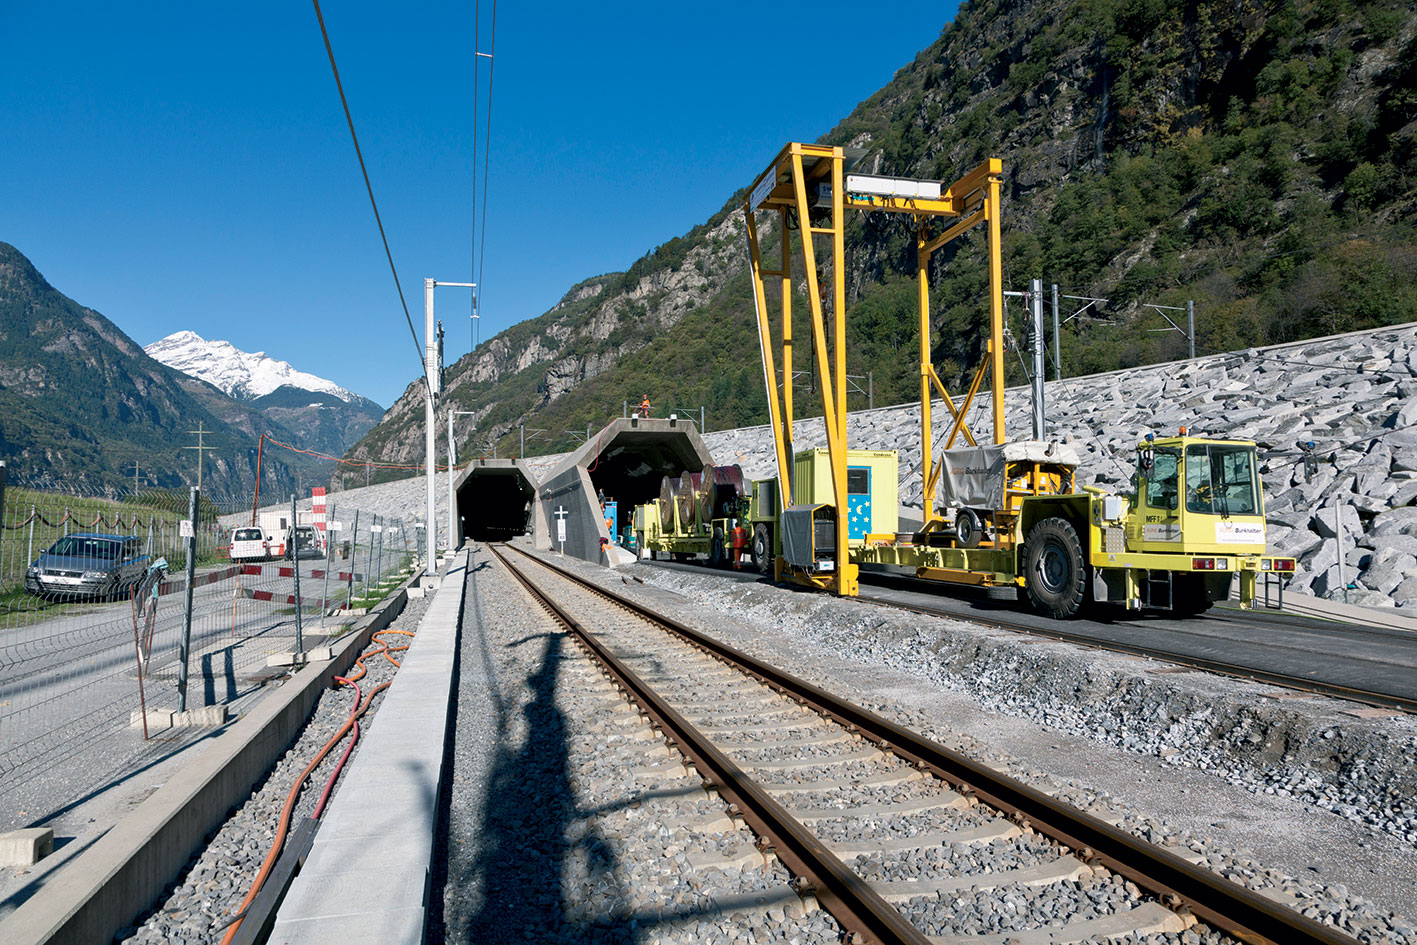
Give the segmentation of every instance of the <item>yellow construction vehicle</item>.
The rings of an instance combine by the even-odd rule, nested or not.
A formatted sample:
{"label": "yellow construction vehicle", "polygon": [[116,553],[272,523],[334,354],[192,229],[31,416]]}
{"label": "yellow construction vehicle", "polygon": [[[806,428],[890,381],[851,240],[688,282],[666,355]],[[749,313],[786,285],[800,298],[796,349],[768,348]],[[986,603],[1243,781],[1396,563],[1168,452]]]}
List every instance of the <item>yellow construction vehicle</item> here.
{"label": "yellow construction vehicle", "polygon": [[[1237,573],[1241,606],[1253,604],[1261,576],[1276,593],[1295,566],[1293,558],[1265,556],[1263,503],[1254,443],[1188,437],[1148,438],[1138,445],[1134,494],[1124,496],[1076,486],[1077,455],[1067,444],[1006,440],[1004,427],[1003,292],[1000,244],[1000,160],[989,159],[948,187],[944,182],[848,173],[853,159],[841,148],[795,143],[787,145],[752,185],[744,204],[761,353],[777,462],[777,479],[755,483],[749,517],[754,525],[753,555],[761,562],[771,547],[774,577],[855,596],[861,567],[904,569],[923,579],[963,585],[1021,588],[1039,613],[1069,618],[1093,601],[1195,614],[1227,594]],[[920,428],[923,528],[908,534],[852,530],[850,453],[846,441],[844,213],[849,209],[910,214],[916,226],[919,323]],[[986,354],[959,403],[947,392],[931,361],[928,269],[932,254],[981,223],[987,227],[989,333]],[[821,476],[821,462],[804,464],[793,443],[792,366],[793,253],[786,232],[799,228],[817,371],[822,382],[828,477]],[[992,444],[979,444],[966,420],[987,371],[991,381]],[[776,270],[764,267],[757,214],[776,210],[781,255]],[[937,393],[953,417],[943,450],[936,455],[931,442],[931,393]],[[774,342],[765,277],[780,278],[780,340]],[[830,305],[824,303],[816,244],[829,239]]]}

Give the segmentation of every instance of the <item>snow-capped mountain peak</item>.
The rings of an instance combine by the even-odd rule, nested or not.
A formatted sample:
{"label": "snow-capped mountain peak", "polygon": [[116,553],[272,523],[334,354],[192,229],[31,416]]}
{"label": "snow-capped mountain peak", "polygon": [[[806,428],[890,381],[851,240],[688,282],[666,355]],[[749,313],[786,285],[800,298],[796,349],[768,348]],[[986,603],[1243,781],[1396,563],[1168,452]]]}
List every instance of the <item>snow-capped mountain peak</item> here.
{"label": "snow-capped mountain peak", "polygon": [[146,353],[159,362],[209,383],[236,399],[253,400],[285,386],[334,395],[348,404],[364,399],[331,381],[296,369],[290,363],[269,357],[265,352],[245,352],[224,340],[207,341],[194,332],[183,329],[144,347]]}

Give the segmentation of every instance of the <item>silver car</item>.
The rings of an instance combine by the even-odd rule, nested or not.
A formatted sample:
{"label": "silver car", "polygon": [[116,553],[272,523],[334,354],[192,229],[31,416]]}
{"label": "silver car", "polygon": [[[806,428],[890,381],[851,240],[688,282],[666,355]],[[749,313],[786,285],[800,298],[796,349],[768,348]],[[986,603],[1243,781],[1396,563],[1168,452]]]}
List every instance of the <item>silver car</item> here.
{"label": "silver car", "polygon": [[139,537],[89,533],[67,535],[59,540],[26,570],[25,590],[40,596],[62,598],[106,599],[127,593],[144,576],[150,556],[142,552],[143,542]]}

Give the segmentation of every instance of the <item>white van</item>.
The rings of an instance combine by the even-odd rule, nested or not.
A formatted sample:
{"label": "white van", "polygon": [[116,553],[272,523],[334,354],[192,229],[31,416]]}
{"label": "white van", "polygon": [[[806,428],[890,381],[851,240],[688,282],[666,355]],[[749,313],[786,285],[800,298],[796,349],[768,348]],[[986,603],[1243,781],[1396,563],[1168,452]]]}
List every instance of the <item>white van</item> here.
{"label": "white van", "polygon": [[270,542],[261,528],[246,526],[234,528],[231,533],[229,555],[232,562],[266,560],[271,555]]}

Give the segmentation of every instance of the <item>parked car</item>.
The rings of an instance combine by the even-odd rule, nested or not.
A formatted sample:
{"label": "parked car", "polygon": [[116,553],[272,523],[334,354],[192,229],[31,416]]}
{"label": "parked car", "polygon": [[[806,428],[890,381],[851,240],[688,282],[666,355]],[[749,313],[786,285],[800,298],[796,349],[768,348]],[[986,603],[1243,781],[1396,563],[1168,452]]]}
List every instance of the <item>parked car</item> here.
{"label": "parked car", "polygon": [[301,559],[319,559],[325,556],[319,545],[319,541],[314,527],[310,525],[296,525],[292,533],[287,533],[285,557],[292,560]]}
{"label": "parked car", "polygon": [[26,590],[41,597],[104,599],[128,593],[146,574],[150,556],[143,552],[143,540],[135,536],[87,533],[78,533],[62,537],[28,567],[25,582]]}
{"label": "parked car", "polygon": [[231,531],[229,550],[229,558],[234,562],[241,561],[264,560],[271,556],[270,540],[260,527],[236,527]]}

